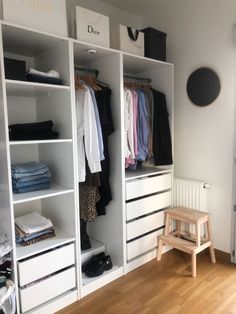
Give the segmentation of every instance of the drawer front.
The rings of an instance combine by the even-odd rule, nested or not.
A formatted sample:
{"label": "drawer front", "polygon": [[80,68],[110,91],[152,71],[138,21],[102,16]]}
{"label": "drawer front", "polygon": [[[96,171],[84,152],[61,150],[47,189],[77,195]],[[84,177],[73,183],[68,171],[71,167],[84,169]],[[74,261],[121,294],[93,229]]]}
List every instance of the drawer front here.
{"label": "drawer front", "polygon": [[74,244],[70,244],[37,256],[21,262],[21,261],[18,262],[19,284],[20,286],[24,286],[24,285],[46,276],[66,267],[73,265],[75,262]]}
{"label": "drawer front", "polygon": [[126,219],[129,220],[136,218],[140,216],[145,215],[154,211],[164,208],[169,207],[171,204],[171,191],[167,191],[169,192],[162,193],[154,196],[147,197],[143,199],[131,202],[126,204],[126,210],[127,208],[126,215]]}
{"label": "drawer front", "polygon": [[23,289],[19,289],[20,300],[21,306],[21,312],[25,312],[44,303],[69,290],[74,288],[76,286],[75,273],[75,268],[73,267],[44,280],[38,283],[33,286]]}
{"label": "drawer front", "polygon": [[154,193],[167,189],[171,188],[171,174],[166,174],[164,175],[149,177],[141,178],[137,180],[131,181],[126,182],[126,200],[132,199],[135,198]]}
{"label": "drawer front", "polygon": [[163,234],[163,229],[161,229],[148,235],[131,242],[127,244],[127,260],[133,259],[134,258],[148,251],[157,247],[157,237],[162,234]]}
{"label": "drawer front", "polygon": [[142,235],[148,232],[163,226],[164,224],[164,211],[162,211],[155,214],[150,215],[132,222],[128,223],[127,224],[127,240],[130,240],[137,237]]}

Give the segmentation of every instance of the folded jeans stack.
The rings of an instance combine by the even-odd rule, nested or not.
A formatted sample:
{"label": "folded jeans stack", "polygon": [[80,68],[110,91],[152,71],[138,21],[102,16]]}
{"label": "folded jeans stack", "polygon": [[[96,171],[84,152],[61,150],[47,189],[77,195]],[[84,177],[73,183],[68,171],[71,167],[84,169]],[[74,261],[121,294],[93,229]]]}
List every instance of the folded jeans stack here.
{"label": "folded jeans stack", "polygon": [[9,125],[9,136],[10,140],[31,140],[50,139],[54,139],[58,138],[59,134],[59,133],[52,130],[53,126],[53,122],[52,120],[48,120],[48,121],[39,122],[35,123],[26,123]]}
{"label": "folded jeans stack", "polygon": [[16,193],[22,193],[29,192],[46,189],[50,188],[50,179],[51,175],[48,166],[44,164],[36,162],[29,162],[22,164],[12,165],[11,169],[12,181],[13,192]]}
{"label": "folded jeans stack", "polygon": [[36,70],[37,69],[30,68],[27,74],[26,75],[28,81],[41,83],[59,85],[63,85],[63,81],[60,77],[59,73],[57,71],[53,70],[47,71],[49,72],[44,72]]}
{"label": "folded jeans stack", "polygon": [[32,212],[32,213],[21,216],[15,218],[15,228],[16,242],[24,246],[29,245],[42,240],[50,238],[55,236],[55,231],[53,227],[53,225],[50,219],[44,217],[38,213],[36,212]]}

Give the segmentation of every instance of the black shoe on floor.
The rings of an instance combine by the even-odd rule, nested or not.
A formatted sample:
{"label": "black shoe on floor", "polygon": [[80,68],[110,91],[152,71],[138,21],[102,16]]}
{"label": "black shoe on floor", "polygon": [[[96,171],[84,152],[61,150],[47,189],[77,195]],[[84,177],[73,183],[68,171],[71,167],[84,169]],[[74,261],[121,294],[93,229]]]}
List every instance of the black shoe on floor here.
{"label": "black shoe on floor", "polygon": [[94,263],[89,267],[87,267],[85,271],[85,275],[89,277],[96,277],[101,275],[105,272],[104,271],[110,270],[113,267],[111,259],[112,258],[108,255],[109,256],[104,256],[106,257]]}
{"label": "black shoe on floor", "polygon": [[85,272],[87,268],[91,267],[91,265],[93,265],[95,263],[99,262],[99,261],[104,259],[105,257],[105,253],[103,252],[100,253],[96,255],[93,255],[89,260],[82,265],[82,272]]}

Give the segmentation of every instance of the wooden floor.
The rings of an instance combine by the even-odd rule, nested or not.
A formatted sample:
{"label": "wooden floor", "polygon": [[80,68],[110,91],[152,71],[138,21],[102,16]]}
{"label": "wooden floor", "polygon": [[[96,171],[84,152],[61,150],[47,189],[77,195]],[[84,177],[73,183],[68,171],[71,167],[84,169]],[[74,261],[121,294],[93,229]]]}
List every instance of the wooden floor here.
{"label": "wooden floor", "polygon": [[161,263],[154,260],[135,270],[123,277],[102,288],[94,293],[66,308],[58,313],[63,314],[82,314],[97,313],[126,314],[167,313],[171,314],[178,313],[184,314],[195,313],[199,314],[210,313],[236,313],[236,265],[232,264],[217,256],[217,264],[211,264],[209,255],[202,253],[197,256],[197,278],[191,278],[191,265],[190,256],[177,251],[172,251],[162,256]]}

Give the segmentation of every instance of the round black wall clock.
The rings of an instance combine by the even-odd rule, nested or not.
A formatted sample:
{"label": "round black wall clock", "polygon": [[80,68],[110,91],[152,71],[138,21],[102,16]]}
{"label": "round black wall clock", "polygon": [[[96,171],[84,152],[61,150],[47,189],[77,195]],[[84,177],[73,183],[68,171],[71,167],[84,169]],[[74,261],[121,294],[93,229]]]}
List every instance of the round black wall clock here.
{"label": "round black wall clock", "polygon": [[210,104],[216,99],[219,94],[220,90],[220,81],[218,76],[214,71],[209,68],[200,68],[195,71],[189,76],[187,84],[187,92],[190,99],[195,105],[201,106],[205,106]]}

